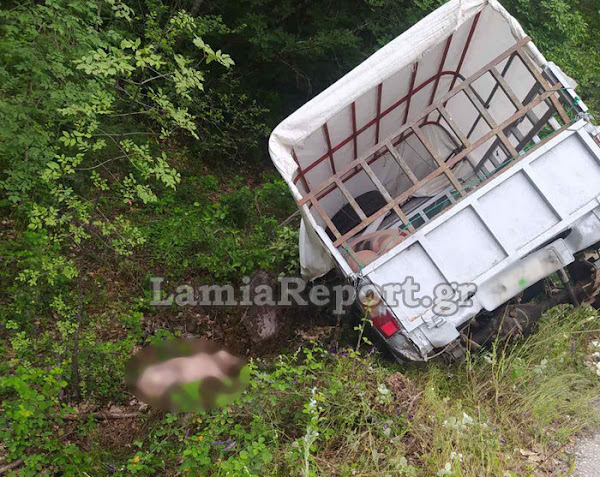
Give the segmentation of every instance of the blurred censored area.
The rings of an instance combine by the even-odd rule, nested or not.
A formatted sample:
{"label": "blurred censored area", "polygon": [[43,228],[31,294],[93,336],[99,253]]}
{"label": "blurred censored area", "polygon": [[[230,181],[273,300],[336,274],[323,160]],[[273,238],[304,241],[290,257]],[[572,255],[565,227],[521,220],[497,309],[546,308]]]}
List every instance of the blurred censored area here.
{"label": "blurred censored area", "polygon": [[205,411],[229,404],[242,394],[249,381],[249,370],[244,359],[233,355],[218,344],[207,340],[197,339],[171,339],[144,348],[129,361],[126,367],[125,381],[130,391],[140,400],[161,409],[173,412],[188,412]]}

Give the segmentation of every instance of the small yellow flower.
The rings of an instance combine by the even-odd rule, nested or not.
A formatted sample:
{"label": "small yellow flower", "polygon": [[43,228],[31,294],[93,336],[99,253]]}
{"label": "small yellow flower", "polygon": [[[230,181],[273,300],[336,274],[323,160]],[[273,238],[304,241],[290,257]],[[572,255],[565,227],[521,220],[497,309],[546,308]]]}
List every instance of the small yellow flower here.
{"label": "small yellow flower", "polygon": [[203,441],[204,437],[201,435],[199,436],[198,437],[198,441]]}
{"label": "small yellow flower", "polygon": [[197,418],[197,423],[201,424],[203,422],[202,418]]}
{"label": "small yellow flower", "polygon": [[140,457],[136,455],[133,459],[133,462],[136,463],[140,461]]}

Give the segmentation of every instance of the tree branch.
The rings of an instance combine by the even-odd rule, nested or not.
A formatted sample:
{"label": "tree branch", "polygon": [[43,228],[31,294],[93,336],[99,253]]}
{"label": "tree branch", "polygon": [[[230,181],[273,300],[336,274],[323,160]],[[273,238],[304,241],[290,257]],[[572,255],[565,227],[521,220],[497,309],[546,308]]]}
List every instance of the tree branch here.
{"label": "tree branch", "polygon": [[105,161],[94,166],[83,168],[74,168],[79,171],[83,171],[92,170],[102,166],[112,161],[124,158],[130,158],[126,155],[122,155],[120,156],[114,157]]}

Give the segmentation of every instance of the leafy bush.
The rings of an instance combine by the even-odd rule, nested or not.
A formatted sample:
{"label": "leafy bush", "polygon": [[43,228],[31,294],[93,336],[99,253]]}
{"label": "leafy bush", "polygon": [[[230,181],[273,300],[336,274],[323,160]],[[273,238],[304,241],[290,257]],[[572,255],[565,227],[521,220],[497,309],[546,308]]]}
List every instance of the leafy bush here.
{"label": "leafy bush", "polygon": [[[173,276],[180,276],[192,270],[217,280],[239,281],[242,276],[250,274],[258,269],[278,271],[284,269],[290,273],[298,273],[298,233],[296,227],[278,225],[294,207],[288,190],[281,180],[271,180],[252,190],[248,186],[238,187],[234,191],[223,194],[216,200],[211,200],[200,193],[196,202],[185,207],[180,206],[172,209],[160,207],[161,215],[156,217],[148,229],[147,242],[153,244],[154,263],[166,266]],[[233,182],[234,187],[240,184]]]}
{"label": "leafy bush", "polygon": [[53,468],[64,474],[71,475],[91,468],[91,459],[74,444],[64,444],[61,437],[66,437],[63,427],[65,415],[73,413],[73,409],[59,402],[59,395],[68,383],[61,377],[63,370],[58,367],[47,369],[25,366],[18,366],[13,375],[0,381],[0,394],[3,411],[0,415],[0,439],[6,447],[8,460],[24,459],[24,467],[18,471],[20,476],[38,476],[43,469]]}

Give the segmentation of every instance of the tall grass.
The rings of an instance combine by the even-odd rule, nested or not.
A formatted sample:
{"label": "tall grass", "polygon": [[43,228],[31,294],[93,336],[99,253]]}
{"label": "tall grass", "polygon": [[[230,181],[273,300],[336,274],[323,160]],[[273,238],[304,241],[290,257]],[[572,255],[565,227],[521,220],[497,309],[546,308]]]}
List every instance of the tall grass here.
{"label": "tall grass", "polygon": [[[594,309],[563,306],[552,309],[542,318],[536,331],[524,341],[507,342],[498,340],[477,354],[469,354],[463,364],[450,366],[440,363],[430,363],[424,366],[395,366],[372,357],[328,358],[322,372],[315,376],[314,383],[324,398],[318,426],[328,431],[315,443],[312,475],[363,475],[486,476],[558,475],[557,465],[565,446],[576,433],[599,421],[595,406],[600,393],[600,377],[595,373],[593,340],[600,334],[600,319]],[[398,373],[405,377],[401,385],[391,386],[390,376],[398,377]],[[352,367],[343,362],[349,359],[353,361]],[[343,383],[337,392],[334,383]]]}
{"label": "tall grass", "polygon": [[[427,466],[424,475],[435,475],[434,469],[450,461],[453,474],[458,476],[505,475],[531,475],[555,469],[556,459],[563,447],[576,432],[599,421],[595,406],[600,392],[600,380],[596,374],[592,360],[594,349],[590,342],[598,335],[599,321],[597,312],[589,308],[572,309],[566,306],[554,308],[543,317],[536,332],[524,341],[511,343],[496,341],[489,349],[474,355],[468,355],[467,360],[447,382],[441,367],[429,368],[429,389],[418,416],[428,424],[415,426],[431,465]],[[448,415],[459,420],[462,412],[474,420],[463,425],[448,424]],[[462,459],[452,458],[457,453],[462,454]]]}

